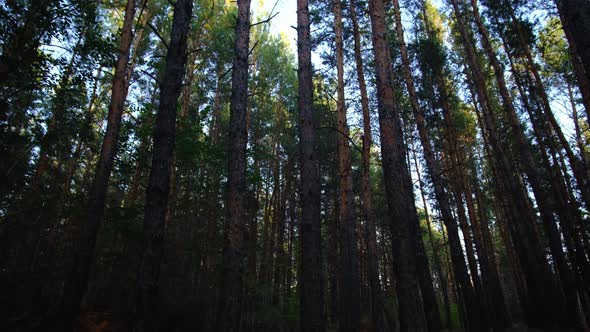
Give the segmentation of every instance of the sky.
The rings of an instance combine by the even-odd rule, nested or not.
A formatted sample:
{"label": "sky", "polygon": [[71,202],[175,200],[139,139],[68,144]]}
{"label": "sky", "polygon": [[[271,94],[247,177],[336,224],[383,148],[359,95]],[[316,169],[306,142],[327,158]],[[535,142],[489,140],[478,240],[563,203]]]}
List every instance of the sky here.
{"label": "sky", "polygon": [[278,13],[271,21],[271,31],[275,33],[281,33],[286,35],[293,53],[296,53],[296,31],[293,27],[297,25],[296,18],[296,1],[290,0],[253,0],[251,4],[251,8],[254,14],[252,20],[253,23],[257,21],[266,19],[274,6],[274,13]]}

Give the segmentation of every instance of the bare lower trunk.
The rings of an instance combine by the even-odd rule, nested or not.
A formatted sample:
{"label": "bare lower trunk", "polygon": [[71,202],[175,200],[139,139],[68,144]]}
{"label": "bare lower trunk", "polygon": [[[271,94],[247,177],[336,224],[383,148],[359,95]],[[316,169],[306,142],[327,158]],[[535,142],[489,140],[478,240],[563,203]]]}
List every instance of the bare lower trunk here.
{"label": "bare lower trunk", "polygon": [[587,116],[587,120],[590,120],[590,38],[587,37],[590,35],[590,3],[585,0],[555,0],[561,20],[564,31],[569,44],[572,63],[574,64],[574,71],[578,80],[582,94]]}
{"label": "bare lower trunk", "polygon": [[[508,157],[509,146],[501,140],[497,130],[493,104],[490,101],[485,82],[471,39],[467,33],[462,11],[459,8],[457,0],[451,0],[467,57],[467,62],[471,71],[477,92],[477,97],[482,109],[482,120],[497,171],[496,182],[498,199],[509,219],[515,222],[509,222],[509,229],[525,275],[528,290],[528,295],[523,307],[527,312],[527,322],[532,326],[544,327],[556,325],[555,306],[548,305],[548,303],[558,303],[559,312],[556,316],[561,316],[561,299],[546,259],[543,254],[543,249],[534,226],[536,221],[531,209],[526,192],[521,181]],[[498,73],[499,85],[502,81],[502,73]],[[518,131],[518,122],[514,124]]]}
{"label": "bare lower trunk", "polygon": [[177,108],[186,61],[187,41],[190,25],[193,4],[193,0],[178,0],[174,5],[174,14],[164,73],[161,83],[160,98],[153,138],[152,165],[146,193],[146,203],[144,213],[144,234],[143,255],[139,273],[138,294],[138,315],[137,328],[141,331],[158,331],[158,312],[157,308],[160,268],[162,258],[166,216],[167,212],[171,178],[171,169],[173,165],[173,153],[175,142]]}
{"label": "bare lower trunk", "polygon": [[239,0],[238,5],[238,15],[236,27],[235,48],[235,57],[233,62],[232,81],[232,91],[230,103],[230,122],[228,142],[229,146],[228,151],[227,212],[227,222],[225,226],[225,238],[222,263],[222,277],[220,297],[220,303],[218,308],[217,331],[238,331],[240,327],[242,289],[244,265],[243,260],[243,230],[247,215],[244,203],[246,195],[246,156],[247,134],[246,122],[247,110],[249,40],[250,26],[250,0]]}
{"label": "bare lower trunk", "polygon": [[297,0],[297,29],[298,61],[298,77],[299,83],[298,90],[299,124],[300,139],[301,205],[302,213],[300,226],[302,251],[301,264],[301,325],[302,331],[323,331],[325,327],[321,275],[321,247],[320,196],[318,158],[315,148],[315,132],[313,116],[313,90],[311,56],[311,47],[309,5],[309,0]]}
{"label": "bare lower trunk", "polygon": [[[547,231],[547,234],[553,255],[559,261],[563,261],[559,258],[563,253],[559,237],[551,201],[551,193],[544,189],[542,184],[543,180],[538,170],[535,166],[535,160],[532,153],[532,148],[530,144],[526,139],[521,122],[518,118],[509,92],[504,77],[504,72],[492,48],[488,32],[481,19],[476,1],[471,0],[471,6],[473,10],[475,21],[482,39],[482,44],[488,59],[493,68],[500,93],[508,121],[510,125],[511,132],[515,139],[515,147],[518,152],[519,161],[530,183],[541,214],[541,219]],[[553,292],[553,297],[557,307],[557,317],[562,320],[559,324],[564,327],[572,324],[576,324],[577,319],[575,314],[576,310],[570,307],[566,312],[564,309],[564,299],[558,290],[554,289],[548,293]],[[568,279],[567,265],[559,265],[565,269],[560,269],[562,278]],[[566,294],[571,294],[567,290],[570,286],[565,286]]]}
{"label": "bare lower trunk", "polygon": [[[432,227],[424,190],[424,185],[422,179],[421,174],[416,156],[414,152],[413,156],[420,190],[421,198],[423,205],[425,216],[429,240],[432,251],[433,252],[434,266],[437,273],[444,301],[444,309],[447,326],[446,328],[450,329],[451,316],[451,312],[447,278],[446,273],[443,272],[437,246],[435,245],[432,231]],[[441,327],[442,329],[442,322]]]}
{"label": "bare lower trunk", "polygon": [[400,116],[395,101],[395,96],[391,79],[392,68],[389,47],[386,37],[387,29],[385,18],[385,7],[382,0],[369,1],[369,10],[371,19],[373,46],[377,83],[377,90],[382,159],[386,197],[389,213],[389,223],[391,227],[393,250],[395,262],[396,285],[399,305],[399,313],[401,330],[423,331],[427,330],[417,277],[416,266],[416,239],[413,230],[415,221],[412,217],[413,194],[411,190],[411,181],[405,159],[405,147],[402,141],[402,132]]}
{"label": "bare lower trunk", "polygon": [[93,182],[88,194],[88,203],[80,223],[80,233],[78,241],[78,253],[72,270],[66,283],[62,307],[64,323],[71,324],[78,316],[82,299],[86,290],[90,269],[93,263],[96,240],[104,212],[107,189],[116,153],[123,110],[127,94],[126,83],[127,67],[133,35],[132,29],[135,11],[135,0],[127,0],[119,47],[119,52],[112,83],[112,92],[107,121],[107,127],[96,168]]}
{"label": "bare lower trunk", "polygon": [[350,0],[350,4],[349,8],[354,32],[354,53],[356,65],[357,77],[361,98],[361,104],[363,119],[362,171],[362,191],[361,195],[362,205],[362,212],[365,223],[365,233],[368,261],[368,274],[371,304],[371,313],[374,327],[377,332],[385,331],[387,327],[383,305],[383,297],[379,277],[379,272],[375,222],[372,210],[372,201],[370,171],[370,154],[372,143],[372,139],[371,120],[369,110],[369,102],[366,85],[361,50],[360,30],[356,13],[356,4],[354,0]]}
{"label": "bare lower trunk", "polygon": [[350,147],[348,141],[348,130],[344,90],[344,65],[341,0],[334,0],[333,4],[334,22],[334,30],[336,42],[337,92],[337,130],[338,160],[339,192],[340,202],[339,206],[340,238],[340,256],[342,272],[340,298],[341,308],[339,330],[344,331],[355,331],[359,329],[360,315],[360,286],[358,268],[357,240],[354,211],[354,200],[352,170],[352,161]]}

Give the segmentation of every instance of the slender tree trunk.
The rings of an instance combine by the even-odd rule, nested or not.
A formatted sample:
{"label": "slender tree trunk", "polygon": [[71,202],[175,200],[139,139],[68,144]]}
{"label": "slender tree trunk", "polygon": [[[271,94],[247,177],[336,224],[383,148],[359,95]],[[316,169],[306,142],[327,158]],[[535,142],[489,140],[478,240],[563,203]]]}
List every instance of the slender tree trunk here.
{"label": "slender tree trunk", "polygon": [[555,162],[552,166],[547,150],[554,155],[558,153],[558,149],[552,129],[545,120],[528,101],[538,102],[537,94],[542,87],[531,87],[532,83],[529,76],[528,82],[529,90],[533,90],[527,95],[525,94],[521,74],[517,71],[512,58],[510,58],[513,74],[522,97],[524,107],[531,119],[534,132],[541,149],[541,155],[543,164],[549,177],[550,187],[556,194],[553,203],[560,218],[561,232],[560,233],[555,224],[545,222],[544,225],[551,249],[560,277],[561,284],[566,297],[566,303],[572,320],[578,322],[580,330],[588,330],[584,319],[579,319],[582,312],[578,302],[578,295],[572,270],[568,265],[561,240],[561,233],[563,233],[566,246],[570,255],[573,267],[583,271],[586,264],[586,259],[580,256],[583,250],[577,233],[572,230],[579,217],[579,211],[576,203],[572,200],[568,201],[568,195],[565,180],[561,171]]}
{"label": "slender tree trunk", "polygon": [[414,229],[416,241],[417,272],[422,296],[425,313],[429,331],[440,331],[441,327],[440,320],[440,313],[434,287],[429,263],[424,244],[423,235],[420,225],[417,210],[414,204],[413,208],[415,219],[415,229]]}
{"label": "slender tree trunk", "polygon": [[372,205],[371,183],[370,176],[370,155],[372,143],[372,139],[371,120],[369,110],[369,102],[366,84],[362,57],[361,52],[361,35],[355,8],[356,4],[354,0],[350,0],[349,7],[351,19],[353,24],[354,40],[354,54],[356,65],[357,77],[361,98],[361,104],[363,120],[362,170],[362,177],[361,181],[362,187],[361,199],[363,203],[362,206],[362,212],[365,223],[365,232],[369,270],[368,271],[371,305],[371,313],[374,327],[376,332],[387,331],[387,327],[383,305],[383,296],[379,278],[379,270],[376,243],[376,231]]}
{"label": "slender tree trunk", "polygon": [[588,37],[590,34],[590,3],[586,0],[555,0],[565,34],[569,44],[570,50],[571,60],[574,66],[574,71],[578,80],[586,110],[587,118],[590,122],[590,40]]}
{"label": "slender tree trunk", "polygon": [[[413,157],[415,166],[420,190],[421,198],[423,204],[426,222],[430,245],[433,253],[434,265],[439,279],[439,283],[441,288],[444,302],[444,309],[447,329],[451,329],[450,323],[451,319],[450,304],[448,289],[448,283],[446,275],[442,270],[440,258],[438,252],[438,248],[435,244],[432,232],[432,228],[426,198],[424,187],[418,162],[416,155],[414,152]],[[442,322],[441,327],[442,329]]]}
{"label": "slender tree trunk", "polygon": [[[220,210],[219,203],[220,179],[220,172],[214,167],[210,167],[211,179],[211,190],[208,196],[207,205],[209,209],[208,217],[206,227],[206,238],[208,246],[206,246],[205,253],[205,268],[209,274],[213,272],[213,264],[217,251],[216,246],[210,244],[215,243],[214,239],[218,233],[218,211]],[[221,101],[222,96],[221,77],[219,77],[221,69],[218,66],[217,71],[218,76],[213,105],[210,136],[214,145],[218,144],[220,139],[221,123],[221,110],[222,106]],[[258,209],[258,203],[254,208]]]}
{"label": "slender tree trunk", "polygon": [[421,301],[416,269],[416,238],[413,229],[415,221],[412,215],[413,194],[411,188],[411,181],[405,159],[405,147],[402,141],[402,132],[400,116],[396,104],[395,96],[391,79],[392,67],[389,46],[386,38],[387,30],[385,19],[385,6],[382,0],[369,1],[369,11],[371,19],[373,46],[377,83],[377,91],[382,159],[387,204],[389,209],[389,223],[391,227],[393,249],[395,260],[396,287],[399,305],[400,330],[427,331],[427,326]]}
{"label": "slender tree trunk", "polygon": [[311,45],[309,7],[309,0],[297,0],[297,16],[298,78],[299,82],[298,94],[300,143],[301,201],[302,216],[300,225],[302,253],[301,262],[301,325],[302,331],[323,331],[325,327],[324,316],[324,305],[322,292],[321,255],[320,181],[318,163],[318,157],[315,147],[315,122],[313,118],[313,90],[311,56]]}
{"label": "slender tree trunk", "polygon": [[[273,197],[270,202],[272,210],[272,221],[270,237],[269,236],[267,249],[268,255],[268,262],[265,266],[264,271],[266,275],[266,279],[267,283],[270,287],[272,294],[274,291],[272,287],[274,285],[273,272],[277,262],[276,248],[277,242],[277,237],[280,219],[280,203],[282,191],[281,189],[280,172],[280,163],[279,145],[277,141],[274,147],[274,159],[272,163],[273,191]],[[271,303],[272,298],[267,303]]]}
{"label": "slender tree trunk", "polygon": [[157,308],[160,268],[162,258],[166,216],[168,204],[173,153],[175,143],[176,121],[178,100],[181,93],[182,81],[186,64],[187,42],[190,25],[193,4],[193,0],[178,0],[174,5],[174,14],[164,73],[161,83],[159,104],[153,138],[152,165],[146,193],[146,204],[144,214],[144,234],[143,255],[139,273],[138,294],[138,315],[137,328],[141,331],[158,331],[158,312]]}
{"label": "slender tree trunk", "polygon": [[[265,202],[263,212],[262,249],[262,252],[260,261],[259,278],[261,283],[267,285],[269,284],[269,277],[268,268],[272,258],[271,247],[271,214],[273,207],[273,203],[277,191],[271,191],[271,171],[270,162],[267,162],[267,173],[265,177],[266,181],[266,186],[264,198]],[[275,144],[271,143],[271,147]]]}
{"label": "slender tree trunk", "polygon": [[[461,246],[456,222],[451,215],[450,202],[444,187],[440,163],[435,157],[432,145],[428,136],[423,112],[420,107],[413,79],[411,73],[410,62],[404,40],[399,1],[393,0],[394,8],[394,15],[396,23],[396,34],[403,65],[402,70],[407,89],[410,96],[410,101],[418,130],[421,143],[424,151],[424,155],[431,180],[435,189],[435,196],[445,224],[449,233],[449,237],[455,274],[458,278],[459,287],[461,288],[460,293],[467,305],[468,311],[476,310],[474,294],[470,283]],[[440,324],[437,307],[427,312],[427,316],[430,330],[433,331],[440,329]],[[477,328],[478,324],[478,316],[475,312],[470,312],[469,319],[473,320],[474,327]]]}
{"label": "slender tree trunk", "polygon": [[461,183],[461,189],[465,196],[465,201],[472,231],[474,236],[474,242],[481,272],[481,278],[487,301],[487,308],[490,326],[497,331],[502,331],[509,323],[504,295],[495,263],[495,252],[491,237],[486,220],[477,214],[470,184],[466,174],[468,169],[464,168],[459,176]]}
{"label": "slender tree trunk", "polygon": [[[541,218],[546,229],[550,245],[554,256],[558,262],[561,277],[564,282],[564,289],[567,298],[571,298],[573,293],[570,285],[569,268],[563,259],[563,251],[560,238],[556,226],[556,221],[553,215],[552,207],[550,195],[542,186],[542,179],[537,168],[535,166],[535,161],[530,144],[525,138],[522,126],[518,118],[504,78],[504,72],[492,48],[488,33],[481,19],[476,1],[471,0],[471,5],[473,9],[474,18],[481,36],[484,49],[493,68],[512,133],[515,138],[516,148],[519,155],[520,162],[529,180],[541,214]],[[555,301],[558,301],[558,305],[568,304],[568,310],[558,314],[564,327],[569,325],[572,327],[580,322],[578,318],[575,302],[570,301],[565,303],[559,292],[555,291]],[[561,315],[570,315],[568,317]]]}
{"label": "slender tree trunk", "polygon": [[473,326],[470,328],[485,329],[489,328],[490,322],[486,296],[478,270],[478,263],[475,258],[474,245],[475,240],[468,222],[463,199],[463,192],[460,180],[465,171],[464,166],[462,162],[463,158],[459,155],[464,147],[459,145],[459,138],[454,126],[454,118],[447,92],[447,88],[444,82],[439,78],[438,84],[441,90],[441,95],[440,99],[442,104],[444,121],[446,128],[446,153],[451,176],[450,190],[454,196],[457,210],[457,217],[463,236],[469,271],[471,272],[471,279],[476,303],[476,307],[472,308],[466,304],[466,312],[470,315],[477,314],[479,326]]}
{"label": "slender tree trunk", "polygon": [[[556,287],[554,277],[550,270],[535,228],[536,221],[530,210],[530,207],[526,193],[508,157],[509,147],[501,141],[497,131],[493,106],[488,95],[484,77],[477,59],[471,39],[467,33],[462,11],[459,8],[457,0],[451,1],[467,57],[467,62],[471,71],[477,92],[477,97],[483,111],[483,123],[485,127],[488,140],[491,146],[494,161],[497,165],[498,174],[496,183],[499,187],[498,197],[513,222],[509,223],[511,233],[526,279],[528,294],[524,307],[527,313],[527,323],[534,327],[550,328],[558,323],[556,317],[562,317],[562,299]],[[499,81],[502,82],[503,77],[499,77]],[[509,200],[508,195],[513,196]],[[557,315],[555,310],[557,304]]]}
{"label": "slender tree trunk", "polygon": [[[469,224],[467,218],[462,193],[455,185],[454,191],[455,201],[457,209],[457,216],[465,244],[465,250],[472,283],[477,302],[477,306],[476,310],[479,310],[480,318],[480,325],[482,329],[488,329],[489,323],[488,310],[482,283],[479,273],[478,266],[478,262],[476,259],[474,248],[474,238]],[[452,167],[457,167],[457,165],[453,165]],[[457,177],[456,173],[453,177]]]}
{"label": "slender tree trunk", "polygon": [[341,305],[339,331],[358,331],[360,321],[360,289],[357,246],[357,240],[354,210],[354,201],[351,152],[348,140],[349,131],[347,121],[344,88],[344,62],[341,0],[333,0],[334,28],[336,46],[337,88],[337,126],[338,132],[337,136],[338,156],[339,198],[340,202],[339,206],[340,238],[340,255],[342,272],[340,298]]}
{"label": "slender tree trunk", "polygon": [[333,203],[329,204],[333,207],[332,217],[327,222],[329,231],[326,257],[328,274],[329,292],[329,298],[327,301],[328,315],[327,320],[329,326],[338,326],[341,308],[340,295],[340,291],[341,287],[339,287],[342,278],[341,267],[338,261],[340,244],[339,238],[341,233],[340,228],[341,223],[339,222],[340,218],[338,213],[339,209],[339,200],[336,193],[329,192],[329,196],[333,198]]}
{"label": "slender tree trunk", "polygon": [[[532,75],[534,87],[532,91],[537,95],[540,100],[545,118],[549,121],[549,126],[544,120],[539,122],[540,128],[548,132],[554,133],[559,142],[565,151],[584,201],[587,206],[590,206],[590,180],[585,166],[579,158],[575,155],[558,122],[554,115],[541,77],[529,46],[525,40],[520,24],[515,24],[519,43],[524,54],[525,67]],[[508,9],[512,22],[519,22],[511,5]],[[513,72],[517,73],[515,68],[511,61]],[[550,148],[557,149],[554,143]],[[551,137],[549,142],[553,143],[554,139]],[[544,141],[540,141],[542,144]]]}
{"label": "slender tree trunk", "polygon": [[[485,134],[482,136],[484,149],[491,169],[491,173],[496,177],[493,183],[497,202],[492,203],[498,226],[510,265],[516,290],[519,296],[518,301],[521,306],[526,303],[526,284],[524,280],[522,269],[518,262],[514,244],[510,235],[507,223],[509,212],[505,205],[505,201],[501,198],[506,195],[502,192],[503,188],[496,164],[496,160],[494,160]],[[478,208],[478,215],[482,222],[482,235],[488,248],[492,248],[490,254],[495,253],[491,235],[488,228],[487,216],[483,204],[484,200],[483,195],[477,181],[477,177],[474,177],[475,181],[475,191]],[[475,100],[475,92],[470,88],[476,115],[478,123],[482,131],[486,128],[486,124],[484,124]],[[512,312],[506,319],[512,321],[520,321],[513,318],[515,316]],[[474,168],[473,173],[478,174]],[[486,179],[488,183],[493,182]],[[487,173],[483,173],[484,177]]]}
{"label": "slender tree trunk", "polygon": [[144,173],[144,169],[148,161],[148,144],[142,139],[139,144],[137,150],[137,156],[135,162],[135,167],[131,183],[127,192],[125,199],[125,207],[132,208],[136,206],[138,197],[140,195],[141,179]]}
{"label": "slender tree trunk", "polygon": [[[250,214],[248,218],[249,225],[247,246],[248,246],[246,273],[254,282],[258,282],[258,276],[257,272],[258,258],[257,252],[258,244],[258,211],[260,207],[260,184],[257,184],[252,195],[251,200],[249,204]],[[259,158],[255,156],[253,162],[255,175],[257,178],[261,178],[260,169],[260,163]],[[253,136],[254,145],[258,142],[257,134],[256,131]],[[265,214],[264,217],[264,221],[266,218],[266,209],[264,209]]]}
{"label": "slender tree trunk", "polygon": [[116,155],[122,114],[127,94],[126,84],[127,66],[130,54],[130,48],[133,38],[133,24],[136,7],[135,0],[128,0],[126,5],[125,12],[119,45],[119,51],[112,83],[112,92],[107,121],[107,129],[103,140],[100,154],[97,163],[93,182],[88,194],[88,202],[80,226],[80,233],[78,241],[78,250],[74,265],[65,286],[62,308],[66,325],[73,322],[79,314],[81,302],[87,287],[89,273],[93,261],[97,235],[101,224],[106,202],[106,194],[115,156]]}
{"label": "slender tree trunk", "polygon": [[230,126],[228,140],[229,147],[228,152],[227,209],[227,222],[225,226],[225,239],[222,264],[222,279],[217,324],[217,331],[239,331],[240,327],[241,307],[243,275],[243,230],[247,215],[244,203],[244,199],[246,195],[246,158],[247,130],[246,125],[248,86],[248,67],[250,20],[250,0],[239,0],[235,42],[235,57],[233,62],[232,81],[232,92],[230,102]]}
{"label": "slender tree trunk", "polygon": [[292,187],[294,188],[290,191],[286,191],[289,195],[288,204],[288,216],[289,223],[288,230],[288,245],[287,264],[286,287],[286,292],[285,297],[290,300],[292,295],[292,288],[294,252],[294,241],[295,237],[294,234],[297,212],[296,205],[297,207],[296,198],[296,188]]}
{"label": "slender tree trunk", "polygon": [[273,304],[279,307],[282,312],[285,301],[286,289],[284,279],[285,281],[287,270],[287,254],[284,249],[286,233],[287,207],[287,202],[289,194],[293,190],[292,185],[292,161],[290,158],[283,167],[283,177],[285,180],[285,189],[281,192],[278,205],[279,211],[277,221],[277,239],[275,245],[275,250],[276,258],[273,285]]}
{"label": "slender tree trunk", "polygon": [[567,85],[568,97],[571,107],[572,115],[572,119],[574,123],[575,136],[576,140],[576,144],[579,151],[580,158],[583,166],[587,169],[588,167],[588,162],[586,156],[586,145],[583,140],[582,129],[580,124],[580,120],[575,98],[574,98],[572,86],[568,83]]}

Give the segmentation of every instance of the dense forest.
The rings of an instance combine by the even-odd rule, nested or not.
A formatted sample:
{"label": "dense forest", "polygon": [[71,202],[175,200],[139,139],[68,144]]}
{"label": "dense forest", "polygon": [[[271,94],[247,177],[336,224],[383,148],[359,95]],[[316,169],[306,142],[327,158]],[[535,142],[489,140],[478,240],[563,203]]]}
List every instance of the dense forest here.
{"label": "dense forest", "polygon": [[[280,0],[250,5],[252,0],[0,0],[0,331],[429,331],[590,331],[590,0]],[[277,29],[278,12],[288,10],[294,22],[287,32]]]}

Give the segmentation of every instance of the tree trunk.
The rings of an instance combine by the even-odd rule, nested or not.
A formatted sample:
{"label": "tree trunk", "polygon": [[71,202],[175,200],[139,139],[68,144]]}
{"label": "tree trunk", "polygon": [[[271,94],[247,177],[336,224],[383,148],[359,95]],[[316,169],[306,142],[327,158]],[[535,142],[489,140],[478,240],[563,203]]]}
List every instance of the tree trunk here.
{"label": "tree trunk", "polygon": [[[544,250],[540,242],[535,229],[536,220],[531,211],[527,195],[507,154],[510,149],[505,142],[502,142],[496,128],[495,116],[493,112],[493,106],[488,95],[484,77],[477,60],[472,41],[467,33],[462,11],[459,8],[457,0],[451,1],[467,57],[467,62],[471,71],[477,92],[477,97],[483,111],[483,121],[492,152],[494,161],[497,165],[498,174],[496,183],[499,187],[498,197],[513,222],[509,223],[511,233],[526,279],[528,294],[524,307],[527,314],[527,322],[530,326],[546,328],[554,326],[558,321],[554,318],[562,316],[562,300],[544,254]],[[503,77],[498,77],[500,82],[503,82]],[[507,198],[509,194],[513,199]],[[557,305],[557,316],[555,310]]]}
{"label": "tree trunk", "polygon": [[481,278],[487,301],[487,313],[490,325],[495,331],[502,331],[509,323],[503,289],[502,289],[494,259],[495,252],[491,237],[486,220],[477,214],[470,184],[466,175],[468,169],[464,168],[459,177],[461,182],[460,186],[465,196],[465,201],[472,231],[474,236],[473,237],[481,272]]}
{"label": "tree trunk", "polygon": [[[534,133],[539,143],[543,165],[548,175],[550,188],[556,194],[553,203],[560,218],[561,234],[557,228],[554,223],[544,222],[547,237],[548,237],[552,255],[555,261],[563,290],[566,296],[566,303],[571,320],[579,324],[578,329],[587,330],[585,319],[580,319],[581,309],[578,303],[578,295],[573,274],[566,259],[560,235],[563,233],[566,246],[571,257],[571,261],[574,267],[583,271],[586,260],[583,256],[580,260],[580,255],[583,251],[578,240],[574,242],[573,238],[579,238],[573,228],[579,217],[579,210],[576,203],[573,199],[568,201],[569,194],[566,187],[565,180],[558,165],[552,164],[549,158],[548,151],[554,155],[558,153],[557,143],[550,127],[551,122],[547,123],[544,116],[542,117],[529,101],[539,103],[537,94],[542,87],[538,86],[533,86],[531,77],[528,73],[524,73],[525,78],[528,78],[528,85],[530,93],[527,95],[524,91],[523,75],[516,70],[512,57],[509,57],[513,73],[519,90],[522,96],[523,104],[531,120]],[[548,99],[543,105],[548,108]]]}
{"label": "tree trunk", "polygon": [[[215,259],[217,246],[210,244],[215,243],[215,239],[218,233],[218,226],[219,222],[218,218],[219,204],[220,178],[220,172],[214,167],[210,167],[209,171],[211,180],[210,186],[211,190],[208,195],[207,204],[209,210],[206,228],[206,241],[207,245],[205,251],[205,260],[204,265],[208,273],[213,273],[213,263]],[[213,144],[215,145],[219,143],[221,127],[221,112],[222,106],[221,101],[222,97],[221,86],[221,68],[218,62],[217,74],[218,75],[213,104],[210,136]],[[258,203],[254,208],[258,209]],[[256,270],[254,265],[254,271]]]}
{"label": "tree trunk", "polygon": [[376,231],[372,205],[371,183],[370,176],[370,155],[372,143],[372,139],[371,120],[369,110],[369,101],[368,97],[361,51],[361,35],[355,8],[356,4],[354,0],[350,0],[349,7],[351,19],[353,24],[354,40],[354,54],[356,66],[357,77],[361,98],[361,104],[363,120],[362,170],[361,189],[362,212],[365,223],[365,232],[369,270],[368,271],[371,305],[371,314],[375,331],[379,332],[387,330],[387,326],[383,306],[383,296],[379,278],[379,273],[378,256],[376,244]]}
{"label": "tree trunk", "polygon": [[587,37],[590,35],[590,3],[586,0],[555,0],[564,31],[570,47],[571,60],[574,66],[574,71],[578,80],[584,103],[586,110],[587,118],[590,122],[590,38]]}
{"label": "tree trunk", "polygon": [[[562,259],[563,253],[561,242],[556,226],[556,221],[553,215],[550,193],[545,190],[542,185],[543,180],[538,170],[535,166],[535,160],[532,153],[532,148],[530,144],[526,139],[521,122],[518,118],[509,92],[504,77],[504,71],[499,62],[492,48],[488,32],[481,19],[476,1],[471,0],[475,21],[482,39],[482,43],[488,59],[493,68],[504,107],[510,126],[513,137],[514,136],[520,163],[526,174],[533,190],[539,209],[543,223],[546,229],[549,242],[553,254],[558,263],[561,278],[564,282],[564,289],[566,293],[566,297],[570,298],[572,293],[568,280],[570,280],[569,273],[569,268]],[[561,319],[562,326],[567,326],[574,327],[579,321],[576,314],[577,310],[573,301],[569,302],[567,311],[559,312],[557,316]],[[564,300],[559,292],[554,290],[555,301],[558,306],[564,306]]]}
{"label": "tree trunk", "polygon": [[354,211],[354,201],[351,152],[348,140],[349,131],[347,121],[344,88],[344,62],[341,0],[334,0],[333,4],[335,41],[336,45],[337,91],[337,137],[339,192],[339,218],[341,235],[340,236],[341,283],[340,300],[341,305],[339,331],[358,331],[360,321],[360,287],[358,267],[357,238]]}
{"label": "tree trunk", "polygon": [[286,231],[287,209],[287,201],[291,191],[293,190],[292,185],[292,161],[290,158],[283,167],[285,182],[285,189],[281,193],[278,202],[277,235],[276,234],[277,239],[275,245],[276,258],[273,285],[273,305],[278,306],[282,312],[285,301],[286,288],[284,281],[288,272],[286,268],[287,266],[287,254],[284,248]]}
{"label": "tree trunk", "polygon": [[96,166],[93,182],[88,194],[88,202],[81,221],[78,243],[78,250],[76,259],[65,286],[62,308],[64,323],[73,324],[79,313],[81,302],[87,287],[88,277],[94,258],[96,240],[104,212],[108,185],[117,149],[122,114],[127,94],[126,83],[127,65],[129,60],[130,48],[133,38],[133,24],[136,7],[135,0],[128,0],[126,5],[122,31],[119,43],[119,51],[112,83],[112,92],[107,121],[107,128],[103,140],[100,154]]}
{"label": "tree trunk", "polygon": [[[450,304],[447,277],[443,272],[438,249],[434,242],[431,223],[424,188],[424,183],[423,183],[416,154],[414,152],[413,157],[416,169],[422,202],[423,204],[424,210],[430,245],[433,253],[434,265],[439,279],[439,283],[441,288],[444,302],[444,307],[447,329],[451,328],[450,324],[451,320]],[[442,322],[441,327],[442,329]]]}
{"label": "tree trunk", "polygon": [[240,327],[241,307],[243,275],[243,230],[247,215],[244,203],[246,195],[246,156],[247,134],[246,122],[248,87],[248,67],[250,20],[250,0],[239,0],[235,42],[235,57],[233,62],[232,79],[232,92],[230,102],[230,118],[228,142],[229,146],[228,153],[227,208],[227,222],[225,226],[225,238],[222,263],[222,277],[220,297],[220,303],[218,311],[217,326],[217,331],[239,331]]}
{"label": "tree trunk", "polygon": [[178,0],[174,5],[174,14],[164,73],[161,83],[160,96],[153,139],[152,165],[146,193],[146,203],[144,213],[144,232],[143,255],[139,273],[138,292],[138,315],[137,328],[141,331],[158,331],[158,312],[157,308],[160,268],[162,258],[166,216],[169,196],[171,171],[175,141],[177,106],[181,90],[186,61],[187,41],[190,25],[193,4],[193,0]]}
{"label": "tree trunk", "polygon": [[[526,42],[520,25],[512,7],[508,7],[508,11],[512,22],[515,23],[518,40],[524,54],[525,68],[532,74],[531,92],[536,95],[540,100],[544,115],[549,124],[545,120],[538,122],[540,128],[549,133],[554,133],[559,142],[565,151],[584,201],[587,206],[590,206],[590,182],[586,168],[582,162],[574,153],[553,113],[543,82],[534,59],[530,48]],[[554,138],[548,136],[549,141],[553,150],[557,149]],[[509,53],[512,69],[515,74],[517,73]],[[523,100],[524,104],[528,100]],[[531,120],[535,119],[531,115]],[[545,141],[538,141],[542,143]],[[509,49],[505,46],[508,51]]]}
{"label": "tree trunk", "polygon": [[397,292],[399,305],[400,330],[426,331],[427,327],[422,306],[416,270],[416,239],[413,230],[415,221],[412,217],[413,194],[411,190],[411,181],[405,159],[405,147],[402,142],[402,132],[400,116],[396,105],[395,96],[391,80],[392,68],[389,46],[386,38],[387,30],[385,19],[385,7],[382,0],[369,1],[369,11],[371,19],[373,46],[376,73],[382,160],[386,193],[386,199],[389,211],[389,223],[391,227],[393,249],[395,260],[395,268]]}
{"label": "tree trunk", "polygon": [[[435,196],[444,222],[447,227],[451,249],[451,255],[455,272],[460,289],[460,293],[470,312],[469,319],[473,320],[473,324],[474,328],[478,328],[478,314],[471,312],[477,308],[472,287],[470,283],[461,246],[456,221],[452,218],[449,198],[445,190],[440,163],[436,158],[428,134],[425,123],[424,115],[420,107],[415,87],[411,73],[410,62],[404,40],[400,9],[398,0],[393,0],[394,8],[394,15],[396,23],[396,34],[403,65],[402,70],[407,89],[410,96],[410,101],[418,130],[420,139],[424,152],[424,156],[429,174],[435,190]],[[429,319],[429,326],[432,331],[440,328],[440,324],[438,316],[438,309],[434,312],[426,312]]]}
{"label": "tree trunk", "polygon": [[302,216],[300,225],[302,253],[301,262],[301,308],[301,325],[302,331],[323,331],[325,327],[323,307],[321,253],[320,182],[317,153],[315,149],[315,121],[313,117],[313,89],[311,55],[311,47],[309,5],[309,0],[297,0],[298,81],[299,79],[298,94],[300,145],[300,160],[301,202]]}

